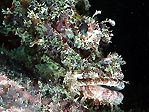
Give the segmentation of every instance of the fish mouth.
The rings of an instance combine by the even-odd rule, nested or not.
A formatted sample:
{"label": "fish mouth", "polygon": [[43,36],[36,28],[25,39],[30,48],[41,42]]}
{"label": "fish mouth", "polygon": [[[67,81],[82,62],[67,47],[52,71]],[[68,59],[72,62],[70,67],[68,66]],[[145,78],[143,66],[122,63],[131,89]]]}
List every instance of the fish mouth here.
{"label": "fish mouth", "polygon": [[119,91],[123,89],[124,89],[124,87],[114,86],[101,85],[100,86],[107,89],[108,89],[112,91]]}
{"label": "fish mouth", "polygon": [[87,85],[96,86],[100,86],[106,89],[108,89],[112,91],[119,91],[124,89],[125,87],[125,83],[124,85],[125,81],[113,79],[111,78],[98,78],[94,79],[88,78],[86,79],[79,79],[77,80],[83,84],[81,85],[85,85],[83,86]]}
{"label": "fish mouth", "polygon": [[82,98],[81,101],[85,101],[87,99],[93,99],[93,101],[100,105],[117,105],[121,104],[124,97],[120,90],[124,89],[125,85],[125,81],[122,80],[122,78],[109,77],[101,76],[94,74],[96,76],[92,77],[92,73],[90,76],[90,74],[85,75],[82,73],[75,72],[71,75],[70,75],[67,77],[70,82],[69,84],[70,90],[73,94],[76,94],[81,95]]}
{"label": "fish mouth", "polygon": [[93,99],[94,103],[101,105],[116,105],[116,106],[122,103],[122,101],[124,97],[122,93],[118,91],[116,91],[120,89],[116,87],[109,87],[105,85],[81,85],[83,86],[79,86],[79,91],[80,91],[82,95],[82,99],[84,100],[88,98],[89,99]]}

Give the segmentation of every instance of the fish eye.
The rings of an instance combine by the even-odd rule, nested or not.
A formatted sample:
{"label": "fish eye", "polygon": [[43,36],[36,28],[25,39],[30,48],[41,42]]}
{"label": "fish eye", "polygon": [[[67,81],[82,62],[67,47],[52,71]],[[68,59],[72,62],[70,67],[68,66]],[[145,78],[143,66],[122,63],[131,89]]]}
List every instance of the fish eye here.
{"label": "fish eye", "polygon": [[88,26],[87,23],[82,23],[79,27],[79,29],[80,33],[84,35],[85,34],[86,34],[88,30]]}

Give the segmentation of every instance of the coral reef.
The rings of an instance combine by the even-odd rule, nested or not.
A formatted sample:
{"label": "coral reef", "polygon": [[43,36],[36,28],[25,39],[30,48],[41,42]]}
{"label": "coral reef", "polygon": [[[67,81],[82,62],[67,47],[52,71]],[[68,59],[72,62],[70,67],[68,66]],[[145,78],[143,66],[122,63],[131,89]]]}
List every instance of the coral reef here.
{"label": "coral reef", "polygon": [[72,100],[68,100],[68,95],[62,99],[61,100],[62,96],[67,95],[64,93],[68,93],[63,88],[61,85],[56,85],[56,86],[49,82],[48,83],[44,83],[41,81],[37,81],[30,78],[24,73],[16,71],[15,69],[13,70],[10,69],[10,66],[2,65],[0,67],[0,111],[3,112],[8,112],[6,111],[13,112],[49,112],[74,111],[72,110],[79,111],[83,111],[83,107],[82,109],[80,104],[76,105],[74,101]]}
{"label": "coral reef", "polygon": [[[81,16],[75,6],[79,3],[75,0],[19,0],[13,0],[11,8],[6,8],[8,9],[2,11],[4,15],[4,20],[1,26],[1,33],[5,34],[6,36],[10,36],[10,34],[14,34],[19,38],[21,38],[21,45],[17,48],[8,52],[1,48],[1,54],[9,56],[10,58],[20,62],[24,64],[24,66],[31,69],[40,75],[40,77],[44,78],[53,83],[47,86],[54,86],[46,89],[54,88],[50,92],[54,91],[54,93],[57,92],[65,93],[69,100],[74,102],[79,105],[83,105],[85,107],[87,100],[92,100],[91,102],[95,105],[109,105],[112,107],[121,104],[124,96],[119,91],[123,89],[125,86],[126,81],[123,81],[124,76],[122,72],[121,65],[125,64],[121,56],[116,53],[110,53],[106,56],[104,52],[105,47],[111,43],[111,39],[113,34],[108,25],[115,26],[115,21],[111,19],[106,19],[106,20],[97,22],[94,17],[98,14],[101,14],[101,11],[96,11],[94,15],[91,17],[82,14]],[[14,86],[14,83],[8,81],[7,77],[1,75],[2,79],[0,82],[1,85],[5,86],[3,81],[9,85]],[[86,11],[90,7],[89,2],[85,0],[79,1],[84,2]],[[58,103],[56,100],[62,98],[57,98],[47,106],[51,107]],[[41,105],[45,105],[41,103],[41,99],[40,97],[36,99],[35,106],[37,102]],[[20,94],[24,94],[25,91],[21,92]],[[23,79],[26,81],[31,79]],[[7,91],[3,91],[4,93],[9,92]],[[54,97],[60,97],[59,95]],[[12,90],[16,92],[16,90]]]}

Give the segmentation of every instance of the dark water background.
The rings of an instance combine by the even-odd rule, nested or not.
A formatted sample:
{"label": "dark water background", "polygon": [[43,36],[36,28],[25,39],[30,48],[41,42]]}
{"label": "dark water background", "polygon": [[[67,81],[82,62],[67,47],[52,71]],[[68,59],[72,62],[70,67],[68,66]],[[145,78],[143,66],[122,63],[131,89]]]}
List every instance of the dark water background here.
{"label": "dark water background", "polygon": [[149,20],[147,17],[149,16],[149,13],[147,9],[148,6],[149,7],[148,3],[147,5],[144,0],[90,0],[91,7],[90,10],[92,14],[97,10],[102,10],[102,14],[97,16],[99,20],[103,20],[106,18],[110,18],[115,20],[116,22],[116,26],[112,28],[114,35],[112,39],[112,43],[110,46],[109,51],[115,51],[122,55],[122,56],[127,63],[127,64],[122,67],[125,76],[124,80],[128,80],[130,83],[130,85],[126,85],[126,88],[122,91],[125,97],[123,103],[124,104],[120,106],[126,111],[130,110],[133,112],[149,112],[149,54],[148,56],[149,50],[149,26],[147,25]]}

